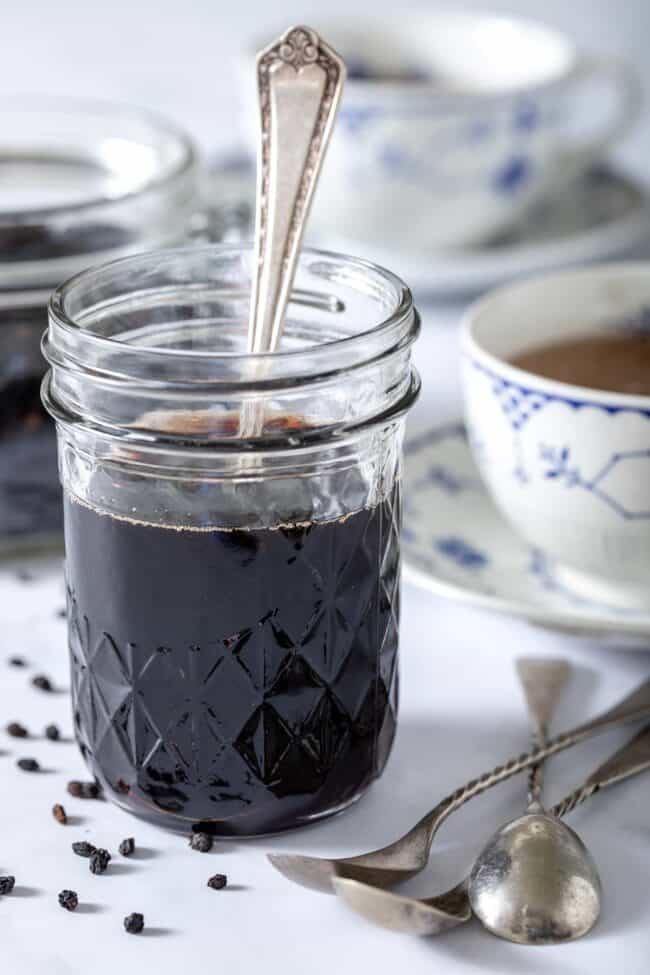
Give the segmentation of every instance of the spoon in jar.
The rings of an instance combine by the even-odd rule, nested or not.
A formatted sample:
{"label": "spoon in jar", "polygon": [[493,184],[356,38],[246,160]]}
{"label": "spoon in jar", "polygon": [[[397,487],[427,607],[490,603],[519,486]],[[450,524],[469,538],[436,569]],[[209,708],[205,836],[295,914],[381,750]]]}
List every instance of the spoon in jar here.
{"label": "spoon in jar", "polygon": [[[254,262],[252,280],[247,353],[255,356],[276,351],[282,334],[286,311],[295,275],[306,222],[337,112],[346,73],[344,62],[313,30],[303,26],[289,28],[280,39],[258,53],[256,65],[260,123],[258,148]],[[240,431],[245,438],[261,434],[264,423],[263,401],[246,400],[241,411]],[[264,368],[257,361],[255,367],[258,380]]]}
{"label": "spoon in jar", "polygon": [[333,892],[333,880],[338,876],[344,876],[375,887],[386,888],[405,880],[420,872],[427,864],[434,837],[443,822],[466,802],[496,785],[552,756],[618,724],[646,718],[650,713],[650,679],[646,679],[643,683],[616,705],[597,717],[552,739],[542,748],[538,748],[512,759],[466,784],[442,800],[403,836],[389,845],[365,854],[343,858],[322,858],[292,854],[269,854],[269,860],[285,877],[303,886],[323,892]]}
{"label": "spoon in jar", "polygon": [[[576,835],[571,831],[577,842],[567,848],[564,844],[554,851],[549,842],[545,841],[541,859],[534,861],[535,871],[519,871],[519,877],[512,871],[507,849],[503,857],[498,846],[491,858],[490,871],[497,881],[492,891],[492,912],[482,912],[495,926],[489,928],[499,935],[503,931],[509,940],[530,944],[553,943],[575,937],[589,929],[597,917],[600,904],[600,890],[588,853]],[[470,919],[471,911],[467,910],[467,879],[446,895],[429,898],[405,897],[340,875],[332,880],[337,894],[357,913],[379,926],[399,932],[427,936],[437,935]],[[650,768],[650,724],[646,727],[589,776],[583,785],[570,794],[545,815],[553,823],[566,829],[559,819],[602,789]],[[502,889],[503,909],[498,909],[499,876],[514,881],[515,899],[507,889]],[[544,914],[532,913],[528,920],[528,904],[536,904],[542,894]],[[582,870],[575,875],[571,872],[582,860]],[[528,815],[511,824],[511,828],[528,819]],[[552,873],[557,869],[560,873],[560,881]],[[550,854],[549,867],[543,860]],[[529,835],[525,833],[524,842],[529,842]]]}

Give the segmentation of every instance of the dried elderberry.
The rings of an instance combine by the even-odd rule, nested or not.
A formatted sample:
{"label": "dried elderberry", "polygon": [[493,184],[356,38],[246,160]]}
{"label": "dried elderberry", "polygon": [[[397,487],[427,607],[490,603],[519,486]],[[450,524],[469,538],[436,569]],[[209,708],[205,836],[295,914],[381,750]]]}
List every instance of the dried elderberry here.
{"label": "dried elderberry", "polygon": [[189,842],[191,848],[196,851],[204,853],[208,853],[212,849],[213,843],[213,839],[211,835],[203,832],[196,832],[191,835]]}
{"label": "dried elderberry", "polygon": [[59,741],[61,737],[59,727],[55,724],[48,724],[45,729],[45,737],[51,741]]}
{"label": "dried elderberry", "polygon": [[142,914],[136,912],[129,915],[124,918],[124,927],[127,933],[132,934],[136,934],[141,933],[144,927],[144,918]]}
{"label": "dried elderberry", "polygon": [[22,725],[18,722],[15,721],[8,724],[6,728],[6,733],[12,737],[19,738],[24,738],[28,737],[28,730]]}
{"label": "dried elderberry", "polygon": [[58,901],[61,907],[69,911],[75,911],[78,905],[78,894],[74,891],[63,889],[58,896]]}
{"label": "dried elderberry", "polygon": [[135,843],[134,838],[125,838],[119,845],[119,852],[122,856],[126,857],[130,857],[133,853],[135,848]]}
{"label": "dried elderberry", "polygon": [[101,797],[101,787],[95,782],[72,780],[68,782],[67,789],[68,793],[75,798],[96,799]]}
{"label": "dried elderberry", "polygon": [[207,882],[208,887],[214,890],[220,890],[226,887],[227,883],[227,876],[223,874],[216,874],[210,878]]}
{"label": "dried elderberry", "polygon": [[99,875],[105,872],[111,859],[110,853],[106,850],[101,848],[95,850],[90,857],[90,862],[89,866],[91,873]]}

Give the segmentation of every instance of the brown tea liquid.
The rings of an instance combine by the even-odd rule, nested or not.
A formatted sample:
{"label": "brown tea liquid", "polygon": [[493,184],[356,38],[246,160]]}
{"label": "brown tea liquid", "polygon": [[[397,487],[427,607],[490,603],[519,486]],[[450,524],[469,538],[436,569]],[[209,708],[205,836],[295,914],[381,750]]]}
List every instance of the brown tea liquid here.
{"label": "brown tea liquid", "polygon": [[511,360],[513,365],[548,379],[599,390],[638,395],[650,395],[650,335],[630,331],[616,335],[592,335],[558,341],[532,349]]}

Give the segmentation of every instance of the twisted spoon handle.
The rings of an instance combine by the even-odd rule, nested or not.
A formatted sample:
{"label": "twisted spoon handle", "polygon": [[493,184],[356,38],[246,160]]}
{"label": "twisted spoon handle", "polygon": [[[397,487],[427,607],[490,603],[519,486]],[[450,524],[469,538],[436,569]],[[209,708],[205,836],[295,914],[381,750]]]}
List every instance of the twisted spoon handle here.
{"label": "twisted spoon handle", "polygon": [[[527,806],[530,807],[541,803],[541,799],[544,780],[544,762],[539,762],[529,768],[528,780]],[[533,748],[537,747],[542,748],[548,739],[547,726],[541,726],[537,732],[531,737],[531,744]]]}
{"label": "twisted spoon handle", "polygon": [[[515,663],[518,676],[525,696],[527,709],[535,725],[535,732],[532,738],[532,747],[541,747],[546,744],[549,726],[570,672],[570,666],[567,660],[561,659],[535,657],[533,658],[518,658]],[[541,807],[541,798],[544,776],[544,763],[538,762],[529,768],[528,793],[527,807]]]}
{"label": "twisted spoon handle", "polygon": [[644,727],[640,732],[594,772],[585,783],[556,804],[550,812],[555,816],[563,817],[603,788],[636,774],[650,767],[650,724]]}
{"label": "twisted spoon handle", "polygon": [[443,821],[467,801],[539,762],[546,759],[620,723],[636,721],[650,715],[650,679],[647,679],[634,691],[612,708],[588,722],[570,731],[561,734],[552,739],[542,748],[535,748],[510,760],[464,785],[444,799],[406,834],[403,840],[412,839],[414,834],[427,832],[426,843],[430,847],[433,836]]}
{"label": "twisted spoon handle", "polygon": [[601,789],[601,785],[597,783],[588,785],[584,785],[576,790],[554,806],[550,812],[553,815],[562,818]]}

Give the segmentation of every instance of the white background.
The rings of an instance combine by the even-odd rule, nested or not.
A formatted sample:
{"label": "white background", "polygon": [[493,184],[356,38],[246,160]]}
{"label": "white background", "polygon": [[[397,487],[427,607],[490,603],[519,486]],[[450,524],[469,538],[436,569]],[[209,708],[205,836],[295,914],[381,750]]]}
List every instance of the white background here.
{"label": "white background", "polygon": [[[387,772],[365,800],[341,818],[280,839],[219,845],[206,857],[188,851],[183,840],[144,826],[106,804],[65,803],[83,822],[64,829],[49,818],[49,806],[64,795],[65,780],[83,770],[74,746],[32,742],[28,749],[8,738],[0,742],[0,873],[15,873],[21,895],[0,900],[0,962],[7,975],[104,975],[142,970],[168,975],[182,971],[282,975],[418,972],[470,973],[647,973],[650,960],[650,776],[618,788],[575,813],[570,820],[596,856],[606,890],[600,925],[585,941],[555,949],[525,949],[498,942],[473,925],[435,940],[414,940],[373,929],[331,898],[292,887],[266,864],[264,852],[274,849],[351,854],[392,839],[449,790],[525,746],[528,731],[511,664],[517,653],[568,654],[577,667],[557,724],[572,725],[619,696],[649,672],[647,655],[603,649],[446,603],[406,585],[404,594],[402,640],[402,717],[396,747]],[[160,0],[156,2],[11,2],[4,0],[0,12],[0,91],[52,91],[105,96],[157,108],[187,126],[209,152],[235,145],[240,134],[233,60],[249,37],[297,20],[317,23],[324,4]],[[650,85],[648,0],[530,0],[498,6],[503,10],[541,14],[593,49],[627,54]],[[432,893],[456,883],[491,830],[522,807],[525,783],[521,779],[473,803],[443,827],[428,871],[409,885],[413,892]],[[413,431],[457,414],[456,330],[461,305],[423,305],[424,333],[417,354],[425,391],[410,424]],[[67,683],[64,623],[51,619],[54,605],[44,608],[47,624],[29,621],[36,611],[27,589],[6,581],[0,589],[0,658],[19,650]],[[15,717],[39,727],[50,719],[69,726],[67,697],[44,698],[28,687],[25,673],[0,669],[0,724]],[[149,854],[98,879],[68,851],[70,841],[85,837],[114,848],[124,835],[133,835]],[[626,735],[621,731],[557,759],[549,769],[549,798],[559,798]],[[623,154],[641,170],[646,169],[650,130],[647,114]],[[29,752],[53,770],[47,776],[21,776],[12,769],[15,757]],[[121,929],[123,916],[134,909],[145,913],[150,936],[130,939]],[[71,916],[60,910],[55,895],[63,886],[77,889],[87,909]],[[217,870],[228,873],[234,889],[218,893],[206,889],[204,880]],[[385,0],[356,2],[354,12],[396,14]],[[327,10],[351,12],[351,3],[335,2]]]}

